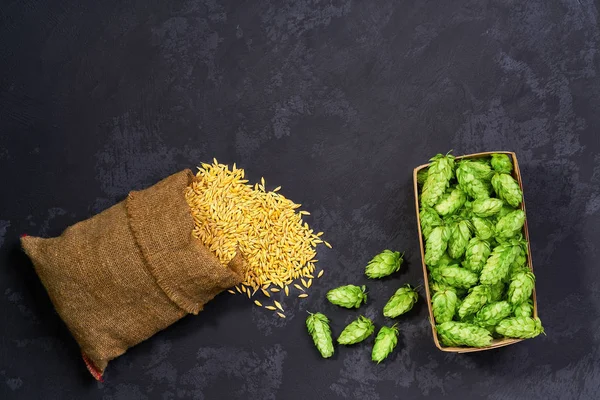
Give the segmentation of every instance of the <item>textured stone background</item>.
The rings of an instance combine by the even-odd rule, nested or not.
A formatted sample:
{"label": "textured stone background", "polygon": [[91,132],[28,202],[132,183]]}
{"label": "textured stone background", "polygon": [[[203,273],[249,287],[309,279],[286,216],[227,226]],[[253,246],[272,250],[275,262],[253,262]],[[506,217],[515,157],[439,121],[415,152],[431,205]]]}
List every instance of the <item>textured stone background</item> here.
{"label": "textured stone background", "polygon": [[[600,237],[600,105],[598,4],[590,0],[533,1],[336,1],[300,0],[74,1],[14,0],[0,7],[0,399],[128,399],[378,399],[431,397],[509,399],[593,399],[600,393],[600,272],[596,245]],[[316,229],[324,230],[335,249],[320,252],[318,259],[327,272],[306,301],[285,300],[289,319],[282,321],[238,296],[221,295],[198,317],[188,317],[110,364],[104,384],[94,382],[85,370],[76,345],[57,315],[17,241],[20,233],[50,236],[124,198],[129,189],[143,188],[169,174],[213,158],[243,166],[254,181],[261,176],[313,213],[309,220]],[[331,360],[320,360],[304,329],[305,310],[320,310],[331,316],[336,333],[359,312],[341,311],[324,302],[324,292],[340,283],[363,282],[362,268],[373,254],[387,247],[407,251],[407,267],[395,278],[368,284],[371,300],[363,312],[381,324],[380,307],[399,284],[422,284],[411,181],[411,168],[450,148],[457,154],[499,149],[516,151],[522,166],[541,314],[548,336],[482,354],[447,355],[434,349],[423,303],[400,322],[400,348],[381,366],[370,363],[369,345],[339,349]]]}

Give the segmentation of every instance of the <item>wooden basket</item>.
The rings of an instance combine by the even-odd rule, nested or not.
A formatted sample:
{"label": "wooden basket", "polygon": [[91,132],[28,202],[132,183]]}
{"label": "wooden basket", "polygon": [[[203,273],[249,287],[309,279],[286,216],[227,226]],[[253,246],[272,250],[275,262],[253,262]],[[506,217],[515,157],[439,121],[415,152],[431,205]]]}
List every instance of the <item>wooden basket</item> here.
{"label": "wooden basket", "polygon": [[[431,300],[431,294],[429,288],[429,273],[424,260],[424,255],[425,247],[422,234],[420,220],[420,206],[417,176],[418,172],[423,169],[429,167],[430,164],[424,164],[414,169],[413,175],[415,200],[419,238],[421,257],[425,284],[425,288],[429,313],[429,318],[432,330],[433,338],[436,347],[442,351],[457,353],[464,353],[482,351],[514,344],[524,339],[495,339],[490,346],[480,348],[474,347],[445,347],[439,341],[435,325],[435,320],[433,314]],[[515,152],[499,151],[493,152],[485,152],[455,157],[457,160],[462,159],[474,159],[492,155],[493,154],[505,154],[511,157],[514,167],[512,175],[517,181],[523,192],[523,186],[518,163]],[[528,226],[526,217],[523,229],[528,248],[527,261],[529,268],[533,271],[529,239]],[[533,317],[538,318],[536,294],[534,287],[533,296]],[[525,203],[524,199],[519,208],[525,212]]]}

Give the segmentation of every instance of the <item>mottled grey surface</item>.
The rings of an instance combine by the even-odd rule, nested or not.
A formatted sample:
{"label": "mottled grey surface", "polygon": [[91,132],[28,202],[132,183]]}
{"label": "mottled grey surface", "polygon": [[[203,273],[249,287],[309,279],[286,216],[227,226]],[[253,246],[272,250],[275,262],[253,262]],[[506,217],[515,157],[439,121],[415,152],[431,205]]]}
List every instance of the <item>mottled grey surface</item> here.
{"label": "mottled grey surface", "polygon": [[[0,9],[0,359],[0,399],[92,399],[355,399],[368,400],[430,397],[508,399],[598,399],[600,388],[600,271],[596,244],[600,239],[600,105],[598,4],[590,0],[536,1],[321,1],[317,0],[257,1],[64,1],[25,0],[4,2]],[[169,174],[213,158],[245,167],[253,180],[261,176],[312,212],[309,222],[333,243],[334,250],[320,251],[319,259],[326,272],[305,302],[285,299],[288,318],[282,321],[238,296],[220,295],[197,317],[188,317],[109,364],[105,383],[96,383],[85,370],[76,345],[56,313],[18,242],[19,233],[50,236],[124,198],[128,190],[144,187]],[[304,330],[305,310],[320,310],[331,316],[335,334],[359,312],[340,310],[324,302],[324,292],[339,284],[364,281],[361,270],[371,255],[387,247],[407,251],[406,269],[394,278],[368,284],[371,299],[363,312],[382,325],[381,306],[401,283],[422,284],[411,181],[412,168],[436,153],[453,149],[456,154],[498,149],[516,151],[522,167],[540,308],[548,336],[493,351],[467,355],[447,355],[434,348],[423,302],[400,322],[400,346],[387,362],[375,366],[369,359],[369,344],[339,349],[331,360],[320,359]]]}

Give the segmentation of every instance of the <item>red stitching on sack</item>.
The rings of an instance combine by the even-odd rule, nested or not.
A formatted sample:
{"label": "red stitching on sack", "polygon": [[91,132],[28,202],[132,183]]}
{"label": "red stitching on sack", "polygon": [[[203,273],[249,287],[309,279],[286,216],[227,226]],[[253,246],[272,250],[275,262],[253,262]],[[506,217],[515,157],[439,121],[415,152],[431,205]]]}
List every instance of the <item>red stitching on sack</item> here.
{"label": "red stitching on sack", "polygon": [[104,381],[102,377],[102,373],[97,369],[91,361],[86,355],[85,353],[82,353],[82,356],[88,370],[92,375],[95,379],[101,382],[105,382]]}
{"label": "red stitching on sack", "polygon": [[20,237],[23,238],[29,236],[26,234],[21,234]]}

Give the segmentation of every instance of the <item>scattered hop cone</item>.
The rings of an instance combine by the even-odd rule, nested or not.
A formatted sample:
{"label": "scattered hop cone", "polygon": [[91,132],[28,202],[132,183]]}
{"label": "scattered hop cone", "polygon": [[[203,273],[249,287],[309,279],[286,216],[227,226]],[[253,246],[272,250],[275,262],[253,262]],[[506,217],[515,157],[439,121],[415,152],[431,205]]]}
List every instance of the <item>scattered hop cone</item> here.
{"label": "scattered hop cone", "polygon": [[504,243],[495,247],[483,268],[480,277],[480,282],[485,285],[494,285],[504,280],[508,275],[510,267],[516,256],[518,251],[512,244]]}
{"label": "scattered hop cone", "polygon": [[456,266],[441,266],[434,269],[431,273],[432,278],[436,281],[443,284],[463,289],[467,289],[477,284],[478,280],[478,275],[466,269]]}
{"label": "scattered hop cone", "polygon": [[527,301],[531,296],[533,292],[535,284],[535,275],[530,271],[525,269],[515,273],[511,278],[508,290],[508,300],[511,304],[516,305]]}
{"label": "scattered hop cone", "polygon": [[491,239],[494,235],[494,225],[489,220],[479,217],[474,216],[471,220],[472,225],[474,229],[475,236],[482,240],[487,240]]}
{"label": "scattered hop cone", "polygon": [[361,304],[367,300],[366,288],[364,285],[361,287],[353,285],[346,285],[333,289],[328,292],[326,296],[329,301],[333,304],[343,307],[348,308],[359,308]]}
{"label": "scattered hop cone", "polygon": [[471,237],[471,230],[469,222],[466,220],[461,220],[453,226],[449,239],[447,248],[449,256],[455,259],[462,257],[465,252],[467,246]]}
{"label": "scattered hop cone", "polygon": [[507,174],[497,173],[492,177],[491,183],[494,189],[499,198],[505,201],[510,205],[514,207],[518,207],[522,201],[522,192],[518,183],[513,177]]}
{"label": "scattered hop cone", "polygon": [[365,273],[368,278],[381,278],[389,275],[399,270],[403,261],[403,254],[389,250],[384,250],[383,252],[375,256],[366,266]]}
{"label": "scattered hop cone", "polygon": [[447,346],[458,346],[481,347],[489,346],[492,342],[492,337],[488,330],[472,324],[461,322],[450,321],[435,326],[439,337],[443,344]]}
{"label": "scattered hop cone", "polygon": [[501,321],[506,318],[510,316],[512,312],[512,308],[510,304],[506,301],[499,301],[486,305],[478,311],[475,317],[473,323],[486,329],[491,330]]}
{"label": "scattered hop cone", "polygon": [[451,321],[456,313],[457,307],[458,299],[457,295],[455,291],[451,289],[447,289],[435,292],[432,298],[432,309],[436,323],[440,324],[446,322]]}
{"label": "scattered hop cone", "polygon": [[514,309],[514,316],[517,317],[532,317],[533,315],[533,302],[530,298],[528,300],[515,306]]}
{"label": "scattered hop cone", "polygon": [[421,208],[419,216],[420,216],[421,230],[424,237],[427,240],[433,229],[437,226],[442,225],[442,220],[438,214],[432,207],[428,207]]}
{"label": "scattered hop cone", "polygon": [[492,216],[498,213],[502,208],[503,203],[502,200],[494,198],[489,198],[487,199],[482,199],[476,200],[472,202],[472,213],[476,216],[484,218]]}
{"label": "scattered hop cone", "polygon": [[439,262],[444,254],[448,246],[448,242],[451,232],[449,227],[445,226],[436,226],[431,232],[426,242],[425,259],[426,265],[431,266],[437,266]]}
{"label": "scattered hop cone", "polygon": [[359,316],[359,318],[350,323],[348,326],[346,326],[338,338],[338,344],[349,345],[358,343],[369,337],[374,331],[375,327],[372,321],[364,316]]}
{"label": "scattered hop cone", "polygon": [[506,337],[527,339],[529,338],[533,338],[544,332],[540,318],[522,317],[512,317],[500,321],[496,327],[496,331],[497,333]]}
{"label": "scattered hop cone", "polygon": [[500,237],[506,239],[514,236],[519,233],[522,229],[524,225],[525,219],[525,212],[521,210],[515,210],[500,218],[496,225],[496,234]]}
{"label": "scattered hop cone", "polygon": [[309,315],[306,320],[306,324],[308,331],[311,336],[316,347],[324,359],[332,356],[334,352],[333,342],[328,318],[323,313],[315,313]]}
{"label": "scattered hop cone", "polygon": [[490,255],[491,251],[490,246],[488,242],[475,237],[470,240],[466,248],[465,255],[465,259],[462,264],[464,268],[476,273],[480,273],[487,260]]}
{"label": "scattered hop cone", "polygon": [[394,318],[411,310],[414,305],[418,299],[418,294],[409,284],[397,290],[394,295],[390,298],[386,304],[383,309],[383,316],[390,318]]}
{"label": "scattered hop cone", "polygon": [[513,170],[513,165],[511,160],[509,156],[505,154],[493,154],[491,157],[491,165],[493,169],[497,172],[501,173],[510,174]]}
{"label": "scattered hop cone", "polygon": [[395,325],[391,327],[383,326],[378,333],[376,337],[374,345],[372,351],[372,361],[379,363],[389,356],[397,345],[398,341],[398,330]]}
{"label": "scattered hop cone", "polygon": [[428,169],[428,173],[421,193],[421,201],[422,205],[432,207],[434,206],[444,193],[449,184],[450,180],[454,175],[454,156],[438,154],[430,160],[431,163]]}
{"label": "scattered hop cone", "polygon": [[437,213],[442,216],[450,215],[455,213],[463,206],[466,201],[466,195],[460,187],[456,187],[451,189],[444,194],[435,206],[434,208]]}
{"label": "scattered hop cone", "polygon": [[486,304],[491,300],[491,292],[490,287],[484,285],[480,285],[472,288],[461,304],[458,310],[459,318],[463,319],[469,315],[474,314],[477,312]]}

